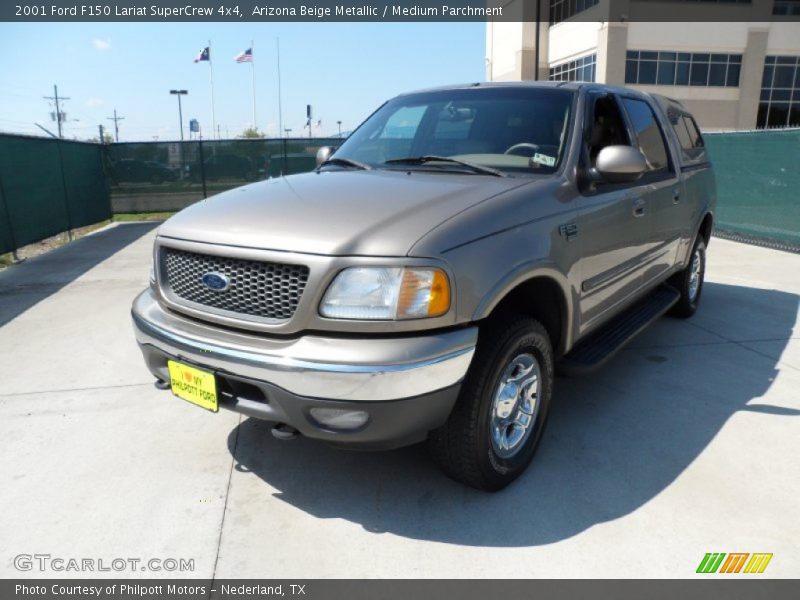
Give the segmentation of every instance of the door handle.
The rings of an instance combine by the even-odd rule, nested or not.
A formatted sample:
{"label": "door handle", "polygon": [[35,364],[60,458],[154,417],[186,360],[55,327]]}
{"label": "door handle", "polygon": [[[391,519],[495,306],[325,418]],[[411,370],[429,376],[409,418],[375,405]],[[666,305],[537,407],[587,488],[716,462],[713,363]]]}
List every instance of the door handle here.
{"label": "door handle", "polygon": [[637,218],[645,215],[645,200],[642,198],[635,198],[633,201],[633,206],[632,210],[633,216]]}
{"label": "door handle", "polygon": [[679,204],[680,200],[680,189],[676,187],[673,191],[672,200],[673,200],[673,204]]}

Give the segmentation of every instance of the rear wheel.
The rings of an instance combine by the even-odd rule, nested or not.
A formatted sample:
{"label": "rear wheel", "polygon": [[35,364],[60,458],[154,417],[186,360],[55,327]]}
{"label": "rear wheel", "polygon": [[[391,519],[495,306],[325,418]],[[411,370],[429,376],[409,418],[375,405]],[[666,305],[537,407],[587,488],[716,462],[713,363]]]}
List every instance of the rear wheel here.
{"label": "rear wheel", "polygon": [[670,279],[670,283],[680,292],[680,298],[670,311],[671,315],[683,318],[688,318],[696,312],[701,295],[704,279],[706,256],[706,248],[703,236],[699,236],[693,249],[688,266]]}
{"label": "rear wheel", "polygon": [[429,445],[433,458],[449,477],[478,489],[492,491],[502,489],[517,478],[531,461],[545,426],[553,387],[553,362],[552,349],[546,330],[537,320],[521,315],[505,315],[485,323],[479,337],[478,348],[456,404],[446,424],[429,435]]}

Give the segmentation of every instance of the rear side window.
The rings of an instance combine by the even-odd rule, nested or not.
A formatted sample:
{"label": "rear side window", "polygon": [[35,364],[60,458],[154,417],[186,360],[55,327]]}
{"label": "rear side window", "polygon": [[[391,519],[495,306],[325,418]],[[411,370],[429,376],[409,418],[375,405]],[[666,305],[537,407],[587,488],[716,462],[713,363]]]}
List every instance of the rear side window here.
{"label": "rear side window", "polygon": [[652,108],[644,101],[628,98],[621,98],[632,124],[640,149],[644,155],[651,171],[669,170],[669,161],[667,147],[662,133]]}
{"label": "rear side window", "polygon": [[703,159],[706,157],[703,138],[696,123],[693,118],[674,109],[668,110],[668,118],[680,144],[684,161],[695,161]]}

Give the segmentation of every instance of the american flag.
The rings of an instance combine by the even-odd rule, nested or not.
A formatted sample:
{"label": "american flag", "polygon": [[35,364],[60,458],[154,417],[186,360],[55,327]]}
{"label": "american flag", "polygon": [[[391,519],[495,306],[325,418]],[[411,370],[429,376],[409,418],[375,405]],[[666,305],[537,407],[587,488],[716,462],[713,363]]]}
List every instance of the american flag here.
{"label": "american flag", "polygon": [[239,54],[235,58],[236,63],[253,62],[253,57],[252,48],[249,48]]}
{"label": "american flag", "polygon": [[210,48],[205,46],[194,60],[195,64],[202,61],[210,61]]}

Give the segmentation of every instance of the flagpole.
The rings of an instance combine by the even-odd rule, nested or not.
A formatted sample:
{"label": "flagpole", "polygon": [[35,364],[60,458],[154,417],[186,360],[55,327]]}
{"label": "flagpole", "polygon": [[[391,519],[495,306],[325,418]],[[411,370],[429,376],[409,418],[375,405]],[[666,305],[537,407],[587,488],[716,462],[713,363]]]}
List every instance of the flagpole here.
{"label": "flagpole", "polygon": [[218,132],[217,132],[215,116],[214,97],[213,74],[213,66],[211,50],[211,43],[209,39],[208,43],[209,55],[210,81],[211,103],[212,129],[212,140],[216,134],[218,139]]}
{"label": "flagpole", "polygon": [[281,98],[281,86],[280,63],[280,53],[279,38],[276,37],[277,55],[277,64],[278,86],[278,99],[279,121],[279,137],[283,137],[285,133],[283,127],[282,115]]}
{"label": "flagpole", "polygon": [[251,66],[251,74],[253,101],[252,114],[253,112],[253,129],[257,131],[256,110],[256,98],[254,60],[254,43],[252,39],[250,48],[251,52],[251,58],[250,62]]}

